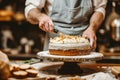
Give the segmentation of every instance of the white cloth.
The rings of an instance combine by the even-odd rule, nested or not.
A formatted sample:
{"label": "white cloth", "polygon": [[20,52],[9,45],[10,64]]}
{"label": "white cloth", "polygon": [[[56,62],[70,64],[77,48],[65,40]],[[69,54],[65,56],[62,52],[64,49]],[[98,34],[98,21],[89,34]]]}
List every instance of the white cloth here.
{"label": "white cloth", "polygon": [[7,54],[4,53],[0,51],[0,61],[2,61],[6,63],[9,63],[9,60]]}
{"label": "white cloth", "polygon": [[[26,6],[25,9],[25,15],[27,18],[28,13],[31,9],[36,8],[40,9],[40,11],[43,7],[47,8],[44,10],[46,10],[46,14],[47,12],[49,15],[52,10],[52,4],[54,0],[26,0],[25,5]],[[107,1],[108,0],[93,0],[94,11],[97,11],[102,13],[105,18],[105,9]]]}

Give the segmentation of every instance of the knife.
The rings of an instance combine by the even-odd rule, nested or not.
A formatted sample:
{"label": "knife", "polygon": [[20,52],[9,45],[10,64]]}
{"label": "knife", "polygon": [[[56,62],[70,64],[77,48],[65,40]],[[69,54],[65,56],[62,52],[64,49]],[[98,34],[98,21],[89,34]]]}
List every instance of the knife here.
{"label": "knife", "polygon": [[64,35],[65,35],[65,34],[56,29],[54,29],[54,33],[55,33],[61,36]]}
{"label": "knife", "polygon": [[58,33],[58,30],[56,29],[54,29],[54,33]]}

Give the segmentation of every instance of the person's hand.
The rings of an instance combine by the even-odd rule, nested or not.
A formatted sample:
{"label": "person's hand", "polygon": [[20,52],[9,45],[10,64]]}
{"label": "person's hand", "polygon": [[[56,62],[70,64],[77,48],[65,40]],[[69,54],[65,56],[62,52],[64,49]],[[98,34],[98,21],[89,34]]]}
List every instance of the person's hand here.
{"label": "person's hand", "polygon": [[90,44],[93,50],[96,48],[96,42],[97,38],[94,30],[90,27],[88,28],[83,32],[82,36],[83,36],[89,39],[90,40]]}
{"label": "person's hand", "polygon": [[40,14],[39,19],[38,17],[39,22],[39,26],[43,31],[48,32],[53,32],[54,30],[54,25],[51,19],[50,18],[50,17],[45,14]]}

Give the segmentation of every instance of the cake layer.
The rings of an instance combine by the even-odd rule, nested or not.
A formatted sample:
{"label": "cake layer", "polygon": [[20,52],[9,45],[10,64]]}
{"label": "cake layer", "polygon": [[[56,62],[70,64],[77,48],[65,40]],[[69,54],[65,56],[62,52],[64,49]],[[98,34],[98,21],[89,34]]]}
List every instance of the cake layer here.
{"label": "cake layer", "polygon": [[66,56],[76,56],[85,55],[89,54],[91,50],[90,49],[86,50],[80,50],[76,49],[66,50],[59,50],[49,49],[49,53],[53,55],[57,55]]}
{"label": "cake layer", "polygon": [[76,49],[82,50],[86,50],[91,48],[89,44],[88,43],[84,43],[72,44],[61,44],[53,43],[55,44],[51,43],[49,45],[49,49],[62,50]]}

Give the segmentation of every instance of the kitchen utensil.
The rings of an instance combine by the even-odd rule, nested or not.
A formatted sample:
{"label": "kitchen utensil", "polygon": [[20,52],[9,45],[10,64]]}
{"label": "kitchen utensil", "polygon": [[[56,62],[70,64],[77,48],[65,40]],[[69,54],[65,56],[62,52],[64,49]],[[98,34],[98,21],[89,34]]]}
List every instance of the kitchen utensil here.
{"label": "kitchen utensil", "polygon": [[116,41],[120,41],[120,14],[115,11],[116,5],[116,3],[114,2],[112,2],[112,11],[108,17],[107,18],[105,25],[107,31],[110,32],[111,38]]}
{"label": "kitchen utensil", "polygon": [[111,23],[111,33],[112,39],[114,39],[116,41],[120,41],[120,18],[118,18],[114,19]]}

